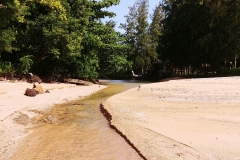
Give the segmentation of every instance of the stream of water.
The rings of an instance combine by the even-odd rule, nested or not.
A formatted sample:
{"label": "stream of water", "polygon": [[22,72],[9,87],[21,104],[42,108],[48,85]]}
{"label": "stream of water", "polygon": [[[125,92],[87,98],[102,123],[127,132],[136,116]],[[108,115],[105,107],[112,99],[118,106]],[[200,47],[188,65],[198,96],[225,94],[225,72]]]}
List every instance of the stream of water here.
{"label": "stream of water", "polygon": [[142,156],[138,154],[137,149],[132,148],[126,140],[113,129],[109,125],[109,123],[100,110],[100,104],[105,102],[107,98],[119,93],[138,86],[145,83],[133,80],[126,81],[118,80],[100,80],[100,85],[106,85],[107,87],[84,99],[75,100],[68,103],[55,106],[49,111],[32,120],[36,126],[35,129],[31,129],[31,133],[27,138],[24,143],[13,156],[10,160],[17,160],[21,159],[28,160],[41,160],[46,159],[57,160],[61,159],[62,160],[143,160]]}
{"label": "stream of water", "polygon": [[100,91],[93,95],[88,98],[79,101],[82,105],[82,110],[78,113],[82,116],[77,120],[83,134],[82,140],[83,139],[84,146],[83,150],[86,151],[81,154],[84,159],[91,159],[118,160],[138,160],[142,159],[132,147],[119,135],[114,130],[109,127],[108,122],[102,114],[99,108],[99,104],[103,102],[108,98],[113,95],[127,90],[138,86],[144,83],[136,81],[132,81],[110,80],[112,81],[105,80],[101,80],[100,83],[107,86],[107,88]]}

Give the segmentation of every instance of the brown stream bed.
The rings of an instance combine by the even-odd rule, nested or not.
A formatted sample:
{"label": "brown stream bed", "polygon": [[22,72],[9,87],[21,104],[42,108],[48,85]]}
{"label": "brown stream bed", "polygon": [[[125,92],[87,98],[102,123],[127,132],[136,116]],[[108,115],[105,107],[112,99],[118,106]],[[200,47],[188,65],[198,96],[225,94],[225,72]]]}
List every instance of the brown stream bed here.
{"label": "brown stream bed", "polygon": [[31,120],[32,127],[30,127],[31,132],[27,137],[25,142],[17,150],[17,151],[10,159],[18,160],[22,159],[27,160],[105,160],[139,160],[143,159],[129,143],[113,129],[110,128],[108,122],[101,112],[99,105],[109,97],[113,95],[138,86],[143,83],[135,81],[107,81],[105,80],[100,82],[108,87],[98,92],[87,98],[73,101],[67,104],[60,105],[53,107],[50,111],[43,113]]}

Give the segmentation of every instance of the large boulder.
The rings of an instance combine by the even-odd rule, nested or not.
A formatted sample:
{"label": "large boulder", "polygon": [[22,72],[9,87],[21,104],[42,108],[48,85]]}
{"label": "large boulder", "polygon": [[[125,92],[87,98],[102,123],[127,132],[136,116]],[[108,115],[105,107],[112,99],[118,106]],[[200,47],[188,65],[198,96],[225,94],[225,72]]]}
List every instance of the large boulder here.
{"label": "large boulder", "polygon": [[31,89],[27,88],[24,95],[31,97],[35,97],[37,93],[36,92],[34,89]]}

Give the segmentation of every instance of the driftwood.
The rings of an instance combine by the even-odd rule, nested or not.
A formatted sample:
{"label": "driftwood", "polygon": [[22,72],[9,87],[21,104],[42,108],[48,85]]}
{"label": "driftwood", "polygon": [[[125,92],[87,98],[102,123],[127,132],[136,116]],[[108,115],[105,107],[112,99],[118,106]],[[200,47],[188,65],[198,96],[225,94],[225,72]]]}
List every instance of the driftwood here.
{"label": "driftwood", "polygon": [[88,81],[81,80],[77,79],[69,79],[65,82],[78,85],[84,85],[88,86],[94,84]]}

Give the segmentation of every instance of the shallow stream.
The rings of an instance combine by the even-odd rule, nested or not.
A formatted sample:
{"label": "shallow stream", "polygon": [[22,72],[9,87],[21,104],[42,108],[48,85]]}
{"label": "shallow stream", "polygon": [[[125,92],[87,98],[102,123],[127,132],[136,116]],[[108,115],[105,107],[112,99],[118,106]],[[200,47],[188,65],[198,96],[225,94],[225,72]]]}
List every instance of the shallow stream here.
{"label": "shallow stream", "polygon": [[109,128],[109,123],[100,111],[100,104],[113,95],[141,85],[144,83],[132,80],[127,81],[115,80],[101,80],[100,84],[108,87],[84,99],[77,100],[63,105],[53,107],[49,112],[42,114],[42,116],[32,120],[36,126],[28,137],[26,141],[18,150],[11,159],[18,159],[33,160],[31,159],[40,160],[46,159],[79,160],[142,160],[142,157],[138,154],[136,150],[131,147],[126,140],[122,137],[113,129]]}

